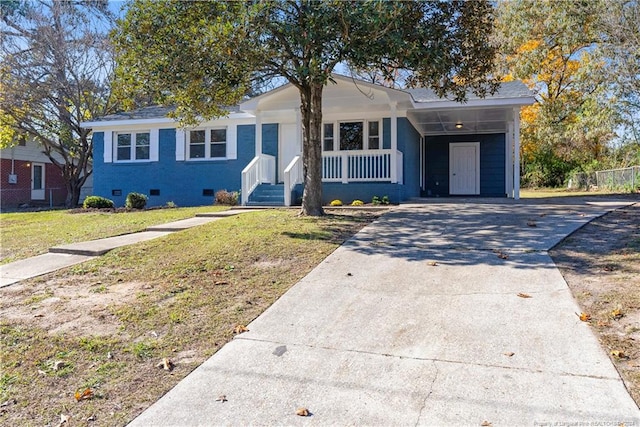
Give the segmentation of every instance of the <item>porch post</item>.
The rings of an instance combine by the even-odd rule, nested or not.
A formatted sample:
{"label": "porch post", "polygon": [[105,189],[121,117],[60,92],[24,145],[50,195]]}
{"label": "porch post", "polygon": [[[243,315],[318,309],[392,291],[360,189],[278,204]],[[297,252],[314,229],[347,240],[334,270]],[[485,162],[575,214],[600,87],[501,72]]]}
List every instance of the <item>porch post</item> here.
{"label": "porch post", "polygon": [[256,125],[255,132],[255,157],[262,155],[262,116],[260,111],[256,109],[256,122],[255,127]]}
{"label": "porch post", "polygon": [[514,176],[513,171],[514,153],[513,144],[514,140],[513,136],[514,132],[514,127],[513,122],[509,122],[507,126],[507,132],[505,136],[506,137],[505,146],[506,144],[505,151],[506,155],[505,160],[505,187],[506,193],[508,198],[513,198],[513,185],[514,181],[513,178]]}
{"label": "porch post", "polygon": [[398,183],[397,152],[397,103],[390,103],[391,115],[390,122],[391,146],[392,151],[391,156],[390,173],[391,183]]}
{"label": "porch post", "polygon": [[295,110],[296,118],[296,136],[297,140],[296,142],[297,146],[299,149],[299,154],[302,158],[302,130],[301,113],[300,108],[296,108]]}
{"label": "porch post", "polygon": [[514,173],[514,197],[515,201],[520,199],[520,116],[519,118],[520,108],[514,108]]}

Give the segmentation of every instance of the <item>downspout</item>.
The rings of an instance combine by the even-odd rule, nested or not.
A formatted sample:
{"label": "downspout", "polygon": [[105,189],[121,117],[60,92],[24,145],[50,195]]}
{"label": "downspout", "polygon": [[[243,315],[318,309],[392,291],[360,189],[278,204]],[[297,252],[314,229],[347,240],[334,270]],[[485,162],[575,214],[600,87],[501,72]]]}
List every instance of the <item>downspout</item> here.
{"label": "downspout", "polygon": [[519,114],[520,110],[518,106],[518,108],[514,108],[514,200],[520,200],[520,119]]}

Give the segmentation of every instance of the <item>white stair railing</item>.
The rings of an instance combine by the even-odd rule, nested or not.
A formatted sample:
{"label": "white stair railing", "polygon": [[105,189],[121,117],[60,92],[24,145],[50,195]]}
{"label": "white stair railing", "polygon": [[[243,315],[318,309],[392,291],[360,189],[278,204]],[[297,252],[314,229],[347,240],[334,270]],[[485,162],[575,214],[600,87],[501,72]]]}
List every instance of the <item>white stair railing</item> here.
{"label": "white stair railing", "polygon": [[250,163],[243,169],[242,174],[241,202],[242,206],[247,204],[250,195],[257,187],[260,183],[275,183],[275,157],[270,155],[262,154],[261,155],[254,157]]}
{"label": "white stair railing", "polygon": [[295,156],[291,161],[284,171],[284,175],[283,179],[284,183],[284,206],[291,206],[291,195],[292,191],[296,185],[303,182],[303,169],[302,165],[301,156]]}

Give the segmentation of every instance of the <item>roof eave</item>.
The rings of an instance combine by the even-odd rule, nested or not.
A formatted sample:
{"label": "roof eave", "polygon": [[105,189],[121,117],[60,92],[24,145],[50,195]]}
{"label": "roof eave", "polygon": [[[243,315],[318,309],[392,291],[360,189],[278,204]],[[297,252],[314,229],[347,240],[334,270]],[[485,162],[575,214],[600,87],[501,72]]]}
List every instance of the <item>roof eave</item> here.
{"label": "roof eave", "polygon": [[439,100],[423,102],[419,102],[413,101],[413,108],[418,109],[445,109],[468,108],[495,107],[519,107],[527,105],[531,105],[535,103],[535,97],[529,97],[505,98],[495,98],[477,99],[469,100],[465,103],[449,100]]}

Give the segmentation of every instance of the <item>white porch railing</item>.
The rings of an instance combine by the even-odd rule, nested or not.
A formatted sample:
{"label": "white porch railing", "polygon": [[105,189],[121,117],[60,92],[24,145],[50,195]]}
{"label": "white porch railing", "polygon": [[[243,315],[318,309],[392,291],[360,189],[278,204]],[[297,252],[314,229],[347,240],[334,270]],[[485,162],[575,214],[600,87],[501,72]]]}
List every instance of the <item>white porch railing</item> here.
{"label": "white porch railing", "polygon": [[403,181],[402,161],[403,157],[401,152],[396,150],[394,155],[394,151],[389,149],[382,150],[372,150],[344,151],[332,153],[323,152],[322,166],[323,182],[340,182],[344,183],[353,182],[378,182],[382,181],[401,182]]}
{"label": "white porch railing", "polygon": [[241,201],[242,205],[246,204],[249,198],[249,196],[260,183],[275,183],[276,172],[275,165],[275,158],[276,157],[264,154],[255,157],[242,171],[242,178]]}
{"label": "white porch railing", "polygon": [[298,184],[303,183],[303,167],[302,163],[301,156],[295,156],[289,164],[284,171],[284,175],[283,179],[284,185],[284,206],[291,206],[291,193],[294,187]]}

